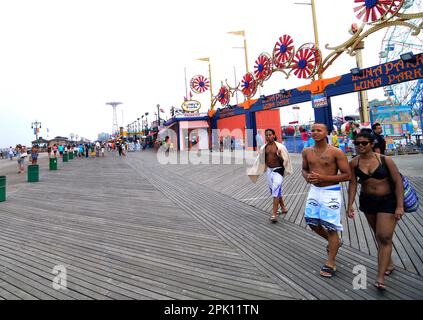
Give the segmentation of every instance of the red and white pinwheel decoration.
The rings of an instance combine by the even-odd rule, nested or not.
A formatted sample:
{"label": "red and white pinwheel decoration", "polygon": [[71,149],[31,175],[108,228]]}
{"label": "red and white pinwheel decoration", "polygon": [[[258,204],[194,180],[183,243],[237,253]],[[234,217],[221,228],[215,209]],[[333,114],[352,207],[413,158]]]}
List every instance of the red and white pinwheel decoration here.
{"label": "red and white pinwheel decoration", "polygon": [[403,4],[405,0],[354,0],[355,3],[360,4],[353,9],[357,13],[356,17],[366,23],[372,23],[377,22],[385,18],[388,14],[395,15],[399,11]]}
{"label": "red and white pinwheel decoration", "polygon": [[217,97],[217,99],[221,105],[225,107],[226,106],[229,104],[230,100],[230,91],[228,87],[226,86],[222,86],[219,91]]}
{"label": "red and white pinwheel decoration", "polygon": [[196,93],[203,93],[209,89],[210,85],[210,80],[205,77],[201,75],[196,75],[191,79],[190,84],[191,89]]}
{"label": "red and white pinwheel decoration", "polygon": [[307,44],[300,47],[295,56],[293,60],[294,66],[293,64],[292,70],[295,76],[299,78],[311,78],[317,73],[321,60],[321,56],[320,51],[313,45]]}
{"label": "red and white pinwheel decoration", "polygon": [[262,55],[261,53],[255,62],[254,71],[255,80],[256,79],[262,81],[266,80],[271,76],[272,72],[272,61],[270,56],[266,53],[262,53]]}
{"label": "red and white pinwheel decoration", "polygon": [[276,43],[273,50],[273,62],[276,67],[280,69],[286,68],[291,62],[293,58],[295,50],[294,47],[293,42],[294,42],[292,38],[288,35],[284,35],[278,38],[280,39]]}
{"label": "red and white pinwheel decoration", "polygon": [[252,97],[256,93],[257,87],[257,83],[252,74],[253,73],[248,73],[244,75],[244,76],[241,83],[242,93],[247,97]]}

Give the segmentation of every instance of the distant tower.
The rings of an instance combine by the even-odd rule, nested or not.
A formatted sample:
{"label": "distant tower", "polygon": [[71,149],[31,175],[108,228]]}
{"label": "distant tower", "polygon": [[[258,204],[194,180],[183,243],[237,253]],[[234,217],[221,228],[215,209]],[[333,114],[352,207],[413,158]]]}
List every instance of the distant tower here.
{"label": "distant tower", "polygon": [[117,119],[116,107],[120,104],[123,104],[120,102],[108,102],[110,103],[106,103],[106,105],[111,105],[113,109],[113,118],[112,135],[113,135],[119,132],[119,129]]}

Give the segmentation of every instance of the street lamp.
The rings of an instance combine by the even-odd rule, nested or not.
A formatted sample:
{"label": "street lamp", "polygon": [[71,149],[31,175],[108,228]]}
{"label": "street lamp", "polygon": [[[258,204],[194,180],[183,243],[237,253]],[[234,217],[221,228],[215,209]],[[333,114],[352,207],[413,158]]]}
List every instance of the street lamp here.
{"label": "street lamp", "polygon": [[36,121],[31,123],[31,128],[34,129],[34,133],[36,136],[36,140],[38,140],[38,136],[39,130],[41,127],[41,122]]}

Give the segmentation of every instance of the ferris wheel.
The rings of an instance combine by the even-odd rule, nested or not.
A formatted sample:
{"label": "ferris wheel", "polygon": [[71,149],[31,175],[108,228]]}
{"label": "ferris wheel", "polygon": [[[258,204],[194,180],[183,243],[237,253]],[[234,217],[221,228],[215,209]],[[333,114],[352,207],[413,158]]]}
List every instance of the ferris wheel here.
{"label": "ferris wheel", "polygon": [[[394,60],[399,59],[401,54],[408,52],[412,52],[416,54],[423,52],[423,33],[421,32],[416,36],[412,35],[413,30],[405,27],[397,26],[389,27],[382,42],[380,56],[380,63],[385,63]],[[412,106],[414,113],[421,108],[423,93],[421,90],[423,84],[423,80],[421,78],[420,80],[404,82],[400,84],[388,86],[384,87],[385,95],[393,105],[408,105]],[[423,0],[406,0],[399,12],[409,14],[423,11]],[[414,19],[415,25],[419,25],[423,19]]]}

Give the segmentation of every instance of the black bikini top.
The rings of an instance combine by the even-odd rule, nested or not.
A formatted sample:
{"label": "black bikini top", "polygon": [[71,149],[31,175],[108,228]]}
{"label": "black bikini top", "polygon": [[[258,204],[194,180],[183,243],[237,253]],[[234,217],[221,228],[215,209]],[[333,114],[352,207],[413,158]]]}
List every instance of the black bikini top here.
{"label": "black bikini top", "polygon": [[365,173],[359,168],[359,164],[360,158],[358,159],[358,163],[356,167],[354,168],[356,176],[360,178],[360,181],[365,181],[370,178],[381,180],[389,177],[390,175],[388,169],[380,160],[375,153],[376,158],[378,159],[379,165],[373,172],[369,175]]}

